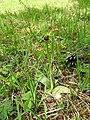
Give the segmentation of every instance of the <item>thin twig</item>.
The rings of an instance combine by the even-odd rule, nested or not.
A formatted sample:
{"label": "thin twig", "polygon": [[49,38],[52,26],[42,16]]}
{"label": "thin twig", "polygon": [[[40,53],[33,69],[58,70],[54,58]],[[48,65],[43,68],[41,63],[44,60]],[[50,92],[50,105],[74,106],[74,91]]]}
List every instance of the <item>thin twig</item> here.
{"label": "thin twig", "polygon": [[[45,112],[47,113],[46,114],[50,114],[58,111],[62,109],[63,108],[57,108],[59,109],[55,109],[51,111]],[[44,113],[41,114],[38,115],[40,116],[44,115],[46,113]]]}

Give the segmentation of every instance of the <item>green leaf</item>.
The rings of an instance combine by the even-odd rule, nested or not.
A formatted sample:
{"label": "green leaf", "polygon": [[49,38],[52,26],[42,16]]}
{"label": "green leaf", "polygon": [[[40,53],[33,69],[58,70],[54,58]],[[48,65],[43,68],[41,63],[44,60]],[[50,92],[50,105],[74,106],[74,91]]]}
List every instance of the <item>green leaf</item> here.
{"label": "green leaf", "polygon": [[30,93],[31,94],[30,90],[29,92],[23,94],[22,96],[22,100],[29,100],[31,97]]}
{"label": "green leaf", "polygon": [[58,86],[54,88],[52,92],[53,97],[55,97],[57,99],[61,98],[61,93],[70,93],[70,89],[64,86]]}
{"label": "green leaf", "polygon": [[9,99],[5,99],[1,104],[0,102],[0,119],[4,118],[2,119],[5,120],[7,116],[7,115],[11,110],[12,112],[13,106],[12,108],[11,101]]}
{"label": "green leaf", "polygon": [[2,85],[4,84],[0,83],[0,89],[4,86]]}
{"label": "green leaf", "polygon": [[7,116],[7,114],[6,110],[3,110],[0,114],[0,118],[1,120],[5,120]]}
{"label": "green leaf", "polygon": [[58,93],[56,92],[61,93],[70,93],[70,89],[64,86],[58,86],[53,89],[53,93]]}
{"label": "green leaf", "polygon": [[32,105],[31,101],[29,100],[28,100],[24,102],[23,107],[24,111],[27,112],[31,109]]}
{"label": "green leaf", "polygon": [[42,76],[38,78],[38,82],[39,81],[43,84],[48,88],[50,88],[51,84],[50,85],[50,81],[46,76]]}

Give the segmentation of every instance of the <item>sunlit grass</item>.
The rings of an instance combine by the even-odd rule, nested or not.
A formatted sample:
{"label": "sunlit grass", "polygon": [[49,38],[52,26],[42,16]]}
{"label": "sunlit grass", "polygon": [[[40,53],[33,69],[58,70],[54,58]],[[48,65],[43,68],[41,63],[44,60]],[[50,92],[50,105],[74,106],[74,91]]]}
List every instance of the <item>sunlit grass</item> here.
{"label": "sunlit grass", "polygon": [[[70,9],[74,7],[72,6],[77,6],[78,4],[79,3],[71,0],[63,0],[65,1],[61,0],[62,1],[58,0],[32,0],[34,1],[30,0],[2,0],[4,1],[0,2],[0,13],[5,13],[5,11],[14,12],[18,12],[20,10],[24,10],[25,8],[25,6],[24,5],[28,6],[26,7],[31,7],[32,9],[32,7],[40,9],[42,9],[45,4],[46,4],[52,7],[63,8],[69,8]],[[25,5],[21,4],[19,3],[25,3],[23,4]]]}

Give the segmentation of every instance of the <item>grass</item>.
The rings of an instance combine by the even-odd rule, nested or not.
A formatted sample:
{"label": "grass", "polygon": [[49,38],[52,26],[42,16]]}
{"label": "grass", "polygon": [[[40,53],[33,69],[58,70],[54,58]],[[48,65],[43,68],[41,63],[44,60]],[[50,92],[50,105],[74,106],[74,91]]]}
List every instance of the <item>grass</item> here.
{"label": "grass", "polygon": [[[89,1],[85,2],[80,0],[76,1],[70,1],[68,4],[68,0],[65,0],[65,3],[57,1],[41,1],[37,0],[32,2],[28,1],[15,1],[9,2],[11,0],[0,3],[1,10],[0,19],[0,119],[3,120],[7,119],[24,120],[35,120],[33,119],[42,120],[46,120],[52,119],[65,120],[71,119],[72,120],[85,120],[90,119],[90,60],[90,12],[89,14],[90,6],[89,8],[90,3]],[[69,56],[73,57],[71,56],[75,55],[75,60],[69,61]],[[75,62],[76,66],[71,67],[72,63],[70,62]],[[13,8],[8,6],[9,3]]]}

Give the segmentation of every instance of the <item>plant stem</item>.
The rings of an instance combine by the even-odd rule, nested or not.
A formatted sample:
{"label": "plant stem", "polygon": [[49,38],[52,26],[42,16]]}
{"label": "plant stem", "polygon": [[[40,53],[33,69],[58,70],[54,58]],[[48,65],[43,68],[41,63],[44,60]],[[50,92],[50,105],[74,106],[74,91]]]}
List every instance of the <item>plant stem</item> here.
{"label": "plant stem", "polygon": [[49,74],[51,85],[51,92],[53,88],[54,87],[53,83],[52,72],[52,65],[51,56],[49,52],[48,43],[49,42],[46,42],[47,54],[48,61],[49,67]]}

